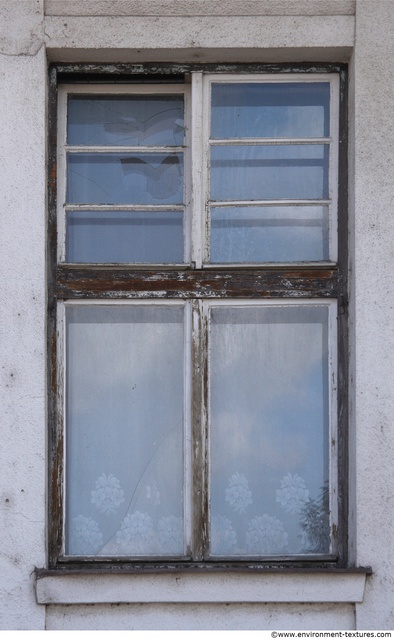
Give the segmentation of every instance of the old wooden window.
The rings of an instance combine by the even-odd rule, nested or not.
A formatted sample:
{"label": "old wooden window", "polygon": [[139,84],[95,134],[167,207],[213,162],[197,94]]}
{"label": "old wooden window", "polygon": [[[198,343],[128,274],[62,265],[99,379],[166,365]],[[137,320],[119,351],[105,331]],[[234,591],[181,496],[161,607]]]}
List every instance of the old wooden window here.
{"label": "old wooden window", "polygon": [[346,218],[345,213],[346,133],[338,114],[344,107],[344,70],[338,67],[261,67],[115,68],[81,67],[77,76],[72,65],[52,68],[52,90],[59,72],[56,148],[51,138],[50,165],[58,171],[50,186],[50,294],[51,400],[51,563],[60,563],[193,563],[344,562],[346,554],[346,361]]}

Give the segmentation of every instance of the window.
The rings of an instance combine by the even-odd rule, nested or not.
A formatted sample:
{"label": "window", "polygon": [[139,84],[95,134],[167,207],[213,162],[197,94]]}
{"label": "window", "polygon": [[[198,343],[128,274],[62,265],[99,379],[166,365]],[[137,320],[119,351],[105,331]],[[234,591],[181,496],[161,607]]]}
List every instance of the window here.
{"label": "window", "polygon": [[50,166],[57,164],[57,182],[50,185],[50,237],[57,228],[57,244],[51,243],[52,266],[49,295],[52,302],[49,329],[51,360],[51,564],[175,562],[186,564],[345,562],[346,532],[346,313],[345,134],[338,110],[344,107],[344,70],[328,65],[317,70],[259,67],[225,69],[208,65],[204,68],[157,69],[116,68],[116,78],[105,75],[72,74],[67,66],[53,68],[52,81],[59,71],[57,147],[50,146]]}

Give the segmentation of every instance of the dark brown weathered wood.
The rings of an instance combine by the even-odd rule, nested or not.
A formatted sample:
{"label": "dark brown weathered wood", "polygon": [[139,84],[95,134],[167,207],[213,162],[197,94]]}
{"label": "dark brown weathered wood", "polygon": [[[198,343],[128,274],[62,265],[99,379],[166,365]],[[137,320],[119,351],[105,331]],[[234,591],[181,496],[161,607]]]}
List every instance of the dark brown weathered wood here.
{"label": "dark brown weathered wood", "polygon": [[348,105],[348,88],[347,69],[342,69],[340,75],[340,96],[338,186],[338,266],[341,274],[340,287],[338,298],[338,439],[338,522],[337,543],[339,562],[342,566],[346,565],[348,554],[349,481],[349,393],[349,350],[348,323],[349,319],[348,308],[348,158],[348,129],[347,125]]}
{"label": "dark brown weathered wood", "polygon": [[206,298],[217,297],[221,298],[302,297],[319,297],[330,298],[337,297],[340,291],[339,277],[337,269],[312,269],[307,267],[294,269],[228,269],[180,270],[176,271],[164,270],[144,270],[88,267],[82,268],[60,266],[57,272],[57,285],[56,294],[59,299],[76,298],[109,298],[114,299],[144,297],[175,298]]}
{"label": "dark brown weathered wood", "polygon": [[47,233],[48,242],[47,259],[47,280],[48,292],[47,323],[47,360],[48,426],[48,521],[49,525],[48,538],[48,557],[50,567],[55,565],[62,545],[63,505],[63,429],[60,423],[61,417],[58,402],[57,355],[56,312],[56,285],[57,223],[57,67],[51,67],[49,75],[48,90],[48,99],[49,103],[48,114],[48,204]]}

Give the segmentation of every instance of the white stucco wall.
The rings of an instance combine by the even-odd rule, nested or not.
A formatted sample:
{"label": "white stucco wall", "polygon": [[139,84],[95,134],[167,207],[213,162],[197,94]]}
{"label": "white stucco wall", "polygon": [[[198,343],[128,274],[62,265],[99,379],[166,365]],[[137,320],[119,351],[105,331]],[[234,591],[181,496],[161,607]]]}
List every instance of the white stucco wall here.
{"label": "white stucco wall", "polygon": [[353,222],[353,324],[352,329],[353,413],[351,424],[355,445],[353,470],[356,488],[353,498],[357,522],[356,543],[356,559],[359,564],[370,563],[374,572],[368,582],[364,604],[356,606],[356,620],[359,628],[370,628],[377,624],[385,628],[394,628],[394,475],[393,470],[394,448],[394,369],[393,365],[394,341],[394,284],[392,274],[394,262],[394,180],[393,159],[394,137],[393,113],[394,95],[394,3],[389,0],[363,0],[357,4],[355,53],[352,63],[353,85],[352,143],[353,171],[351,218]]}
{"label": "white stucco wall", "polygon": [[130,630],[136,629],[201,630],[258,630],[297,629],[301,630],[320,629],[355,629],[354,611],[352,605],[290,604],[259,604],[243,604],[153,604],[113,605],[108,606],[92,605],[75,607],[65,606],[49,606],[47,616],[47,630],[87,629]]}
{"label": "white stucco wall", "polygon": [[1,447],[0,484],[0,628],[44,628],[46,612],[35,603],[33,568],[45,562],[45,481],[46,466],[45,323],[46,294],[45,289],[45,164],[46,60],[41,38],[40,46],[30,46],[40,28],[41,16],[32,10],[26,19],[23,13],[32,3],[25,3],[18,14],[18,25],[14,24],[9,15],[11,3],[0,3],[0,25],[4,16],[0,48],[0,123],[0,202],[0,359],[1,365],[0,404]]}
{"label": "white stucco wall", "polygon": [[[228,0],[220,4],[211,0],[33,0],[0,0],[0,198],[0,341],[1,359],[0,420],[2,440],[0,474],[0,629],[141,628],[394,629],[394,523],[393,424],[394,394],[392,357],[394,337],[392,271],[394,266],[392,150],[394,146],[393,105],[394,2],[388,0]],[[268,597],[263,575],[258,599],[235,575],[230,578],[232,593],[241,594],[230,604],[204,602],[191,590],[185,603],[180,595],[171,602],[176,580],[167,579],[166,598],[140,603],[135,598],[120,605],[105,603],[105,588],[99,604],[86,604],[92,601],[81,583],[43,582],[35,594],[34,566],[45,567],[46,541],[46,445],[45,350],[46,280],[45,271],[46,229],[45,152],[47,59],[57,61],[262,61],[350,61],[350,174],[351,314],[350,527],[351,559],[355,565],[371,565],[374,573],[360,586],[359,578],[332,585],[332,596],[326,596],[324,575],[313,589],[307,574],[299,577],[307,604],[302,603],[288,577],[283,586],[276,582]],[[115,575],[110,582],[112,595],[121,589]]]}

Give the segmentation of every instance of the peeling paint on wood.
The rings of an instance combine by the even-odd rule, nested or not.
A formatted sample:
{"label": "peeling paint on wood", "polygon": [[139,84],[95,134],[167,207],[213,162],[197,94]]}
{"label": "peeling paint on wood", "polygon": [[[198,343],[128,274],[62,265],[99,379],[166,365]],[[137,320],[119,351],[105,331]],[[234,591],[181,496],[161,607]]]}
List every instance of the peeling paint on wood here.
{"label": "peeling paint on wood", "polygon": [[57,273],[57,295],[58,299],[79,298],[105,298],[109,299],[154,297],[177,298],[249,297],[253,298],[270,297],[336,297],[339,292],[339,277],[336,269],[291,269],[265,270],[261,269],[224,271],[212,269],[172,271],[136,270],[131,269],[83,268],[60,266]]}
{"label": "peeling paint on wood", "polygon": [[160,65],[153,63],[143,63],[129,64],[125,63],[111,64],[77,63],[60,63],[50,67],[56,69],[59,83],[64,82],[120,82],[124,83],[131,82],[140,82],[149,77],[150,81],[157,79],[167,82],[184,82],[187,75],[192,72],[219,73],[265,73],[269,74],[288,73],[346,73],[346,65],[339,63],[297,63],[293,64],[281,63],[274,64],[270,63],[243,64],[225,63],[220,64],[214,63],[196,63],[190,64],[181,64],[165,63]]}

